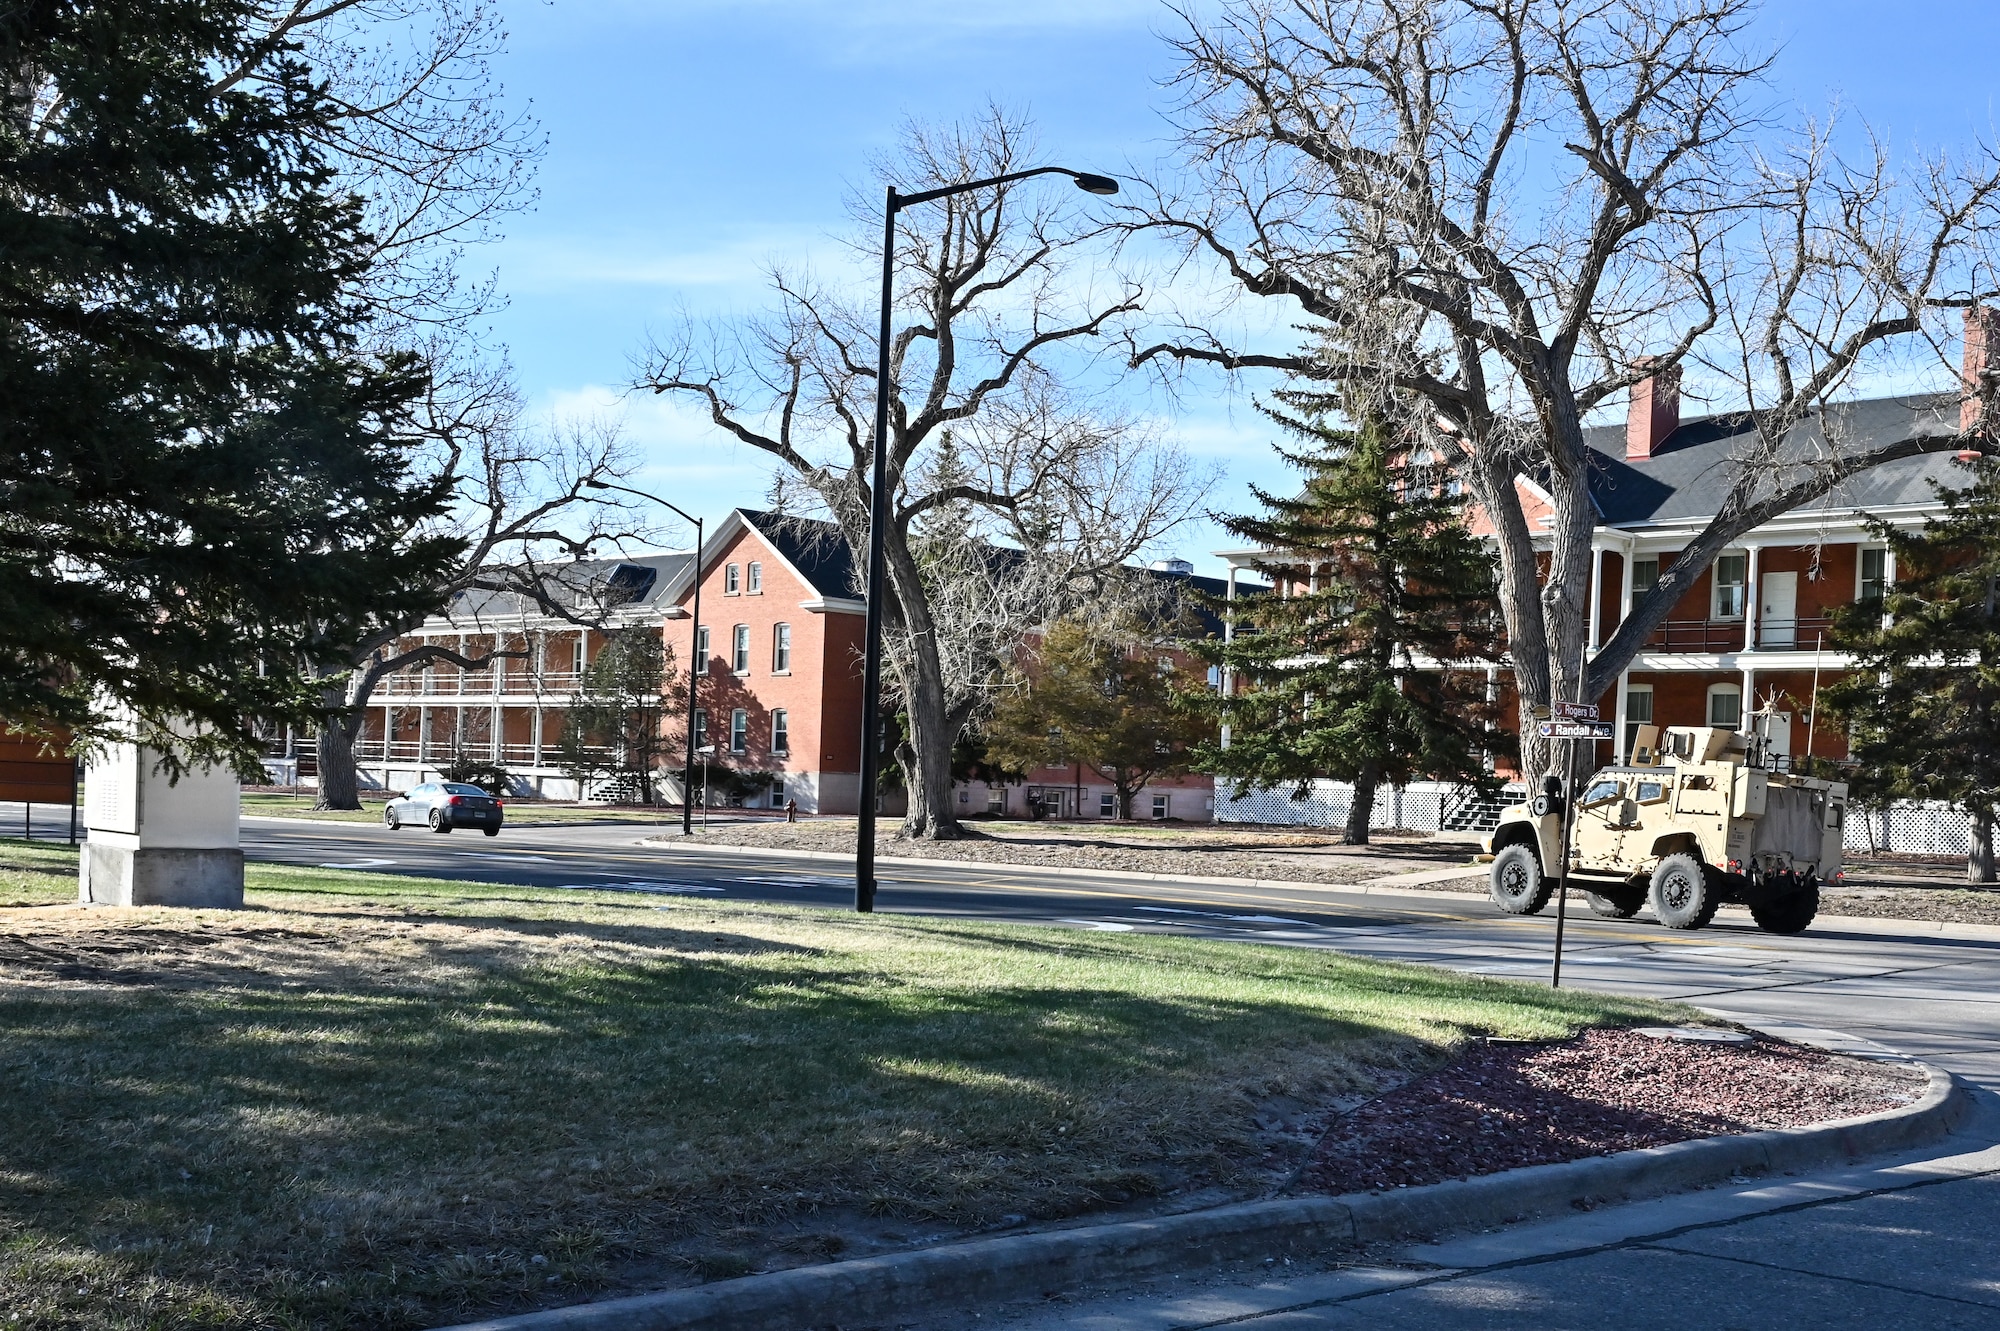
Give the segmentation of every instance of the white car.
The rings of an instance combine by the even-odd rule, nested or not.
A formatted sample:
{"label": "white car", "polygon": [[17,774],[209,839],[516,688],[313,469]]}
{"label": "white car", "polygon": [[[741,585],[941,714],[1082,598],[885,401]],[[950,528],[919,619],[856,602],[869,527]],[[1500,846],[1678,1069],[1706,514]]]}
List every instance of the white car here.
{"label": "white car", "polygon": [[489,837],[498,835],[504,822],[504,802],[479,787],[460,782],[434,782],[421,785],[388,802],[384,810],[384,822],[392,832],[408,824],[425,824],[434,832],[447,833],[458,827],[478,827]]}

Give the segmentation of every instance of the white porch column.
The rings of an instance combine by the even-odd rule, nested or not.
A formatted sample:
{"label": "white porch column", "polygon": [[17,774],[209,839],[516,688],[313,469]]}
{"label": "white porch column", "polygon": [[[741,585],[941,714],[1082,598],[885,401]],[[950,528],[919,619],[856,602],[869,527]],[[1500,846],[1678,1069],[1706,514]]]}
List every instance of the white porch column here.
{"label": "white porch column", "polygon": [[1615,713],[1614,762],[1620,764],[1628,763],[1631,757],[1627,740],[1628,730],[1628,703],[1630,670],[1621,672],[1616,684]]}
{"label": "white porch column", "polygon": [[[1761,545],[1754,543],[1746,543],[1746,570],[1744,616],[1744,634],[1743,651],[1754,651],[1757,647],[1757,629],[1760,604],[1759,578]],[[1749,703],[1748,687],[1746,683],[1744,706],[1747,714]],[[1749,673],[1746,669],[1746,680]]]}
{"label": "white porch column", "polygon": [[1588,618],[1586,636],[1589,649],[1594,651],[1601,646],[1600,603],[1603,575],[1605,547],[1593,539],[1591,554],[1591,581],[1586,600]]}
{"label": "white porch column", "polygon": [[543,730],[544,710],[538,695],[532,714],[532,766],[538,769],[543,766],[543,753],[544,735]]}
{"label": "white porch column", "polygon": [[[1885,548],[1883,577],[1884,583],[1884,601],[1892,589],[1897,578],[1897,557],[1893,545]],[[1882,617],[1882,626],[1887,628],[1892,619],[1885,611]]]}
{"label": "white porch column", "polygon": [[1747,731],[1750,724],[1749,718],[1754,706],[1754,668],[1747,665],[1742,670],[1741,694],[1738,730]]}

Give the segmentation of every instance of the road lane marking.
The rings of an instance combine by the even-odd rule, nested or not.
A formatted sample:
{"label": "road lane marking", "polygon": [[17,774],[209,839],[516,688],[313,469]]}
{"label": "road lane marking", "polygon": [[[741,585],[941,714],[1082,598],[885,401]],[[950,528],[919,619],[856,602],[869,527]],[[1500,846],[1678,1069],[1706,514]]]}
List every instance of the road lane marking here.
{"label": "road lane marking", "polygon": [[1175,914],[1230,921],[1283,924],[1310,927],[1309,922],[1289,918],[1266,915],[1241,915],[1181,908],[1154,906],[1139,906],[1137,910],[1152,913]]}
{"label": "road lane marking", "polygon": [[371,858],[345,862],[323,863],[316,866],[325,869],[357,869],[378,867],[396,864],[396,860],[391,859]]}

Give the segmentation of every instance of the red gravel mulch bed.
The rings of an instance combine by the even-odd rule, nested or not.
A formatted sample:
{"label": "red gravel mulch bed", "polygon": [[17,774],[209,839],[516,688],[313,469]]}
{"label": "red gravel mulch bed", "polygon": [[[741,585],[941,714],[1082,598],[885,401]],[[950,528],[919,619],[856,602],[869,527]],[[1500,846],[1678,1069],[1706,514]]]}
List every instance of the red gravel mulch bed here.
{"label": "red gravel mulch bed", "polygon": [[1596,1030],[1556,1044],[1482,1043],[1470,1047],[1449,1066],[1379,1097],[1334,1122],[1293,1187],[1332,1194],[1393,1189],[1712,1136],[1819,1122],[1910,1104],[1924,1091],[1924,1078],[1909,1067],[1852,1058],[1761,1037],[1751,1044],[1735,1046],[1660,1040],[1621,1030]]}

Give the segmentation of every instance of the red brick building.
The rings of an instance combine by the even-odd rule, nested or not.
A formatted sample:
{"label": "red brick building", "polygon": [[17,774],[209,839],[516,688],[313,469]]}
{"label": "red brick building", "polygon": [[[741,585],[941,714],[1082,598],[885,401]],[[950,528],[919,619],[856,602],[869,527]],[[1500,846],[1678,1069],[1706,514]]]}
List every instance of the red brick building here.
{"label": "red brick building", "polygon": [[[621,585],[628,596],[605,620],[607,627],[658,632],[678,671],[693,651],[704,665],[697,682],[697,745],[713,745],[712,761],[759,787],[740,799],[747,807],[781,808],[790,800],[804,813],[853,813],[859,789],[861,657],[865,615],[849,549],[835,526],[740,509],[732,511],[706,539],[698,572],[692,551],[581,565],[566,575],[582,585]],[[605,635],[546,613],[518,597],[467,597],[408,641],[442,643],[476,659],[492,649],[522,653],[484,671],[438,665],[385,678],[371,701],[357,750],[364,780],[398,790],[421,782],[458,754],[501,762],[524,789],[555,798],[586,796],[555,759],[566,706]],[[963,813],[1024,816],[1032,799],[1053,816],[1106,817],[1110,787],[1084,769],[1033,772],[1025,784],[965,784],[956,794]],[[1196,821],[1211,817],[1213,782],[1204,776],[1151,783],[1134,806],[1136,815]],[[670,766],[677,770],[686,721],[666,715]],[[1193,578],[1183,565],[1155,569],[1155,574],[1223,591],[1221,580]],[[696,577],[700,580],[701,624],[692,623]],[[680,799],[677,783],[668,782],[669,799]]]}
{"label": "red brick building", "polygon": [[[1830,434],[1844,447],[1862,449],[1913,436],[1936,438],[1942,450],[1865,470],[1821,499],[1752,530],[1702,573],[1599,706],[1605,719],[1616,718],[1618,739],[1599,743],[1599,760],[1626,757],[1639,724],[1740,726],[1746,715],[1768,704],[1783,716],[1773,746],[1781,754],[1844,758],[1844,735],[1812,715],[1818,690],[1853,664],[1847,656],[1825,646],[1836,607],[1877,596],[1895,577],[1894,555],[1867,527],[1873,519],[1913,528],[1940,511],[1933,484],[1963,485],[1966,477],[1946,443],[1961,429],[1959,393],[1879,399],[1848,404],[1795,429],[1786,446],[1803,450],[1826,448]],[[1733,458],[1749,454],[1754,435],[1747,419],[1729,414],[1681,420],[1677,383],[1646,381],[1634,389],[1626,423],[1589,430],[1591,497],[1597,512],[1588,621],[1593,652],[1607,641],[1634,602],[1713,517],[1734,472]],[[1551,513],[1546,492],[1525,475],[1515,482],[1531,529]],[[1273,558],[1268,551],[1218,551],[1236,570]],[[1296,576],[1302,585],[1319,572],[1302,566]],[[1493,529],[1476,513],[1474,531]],[[1494,687],[1511,687],[1501,670]]]}

